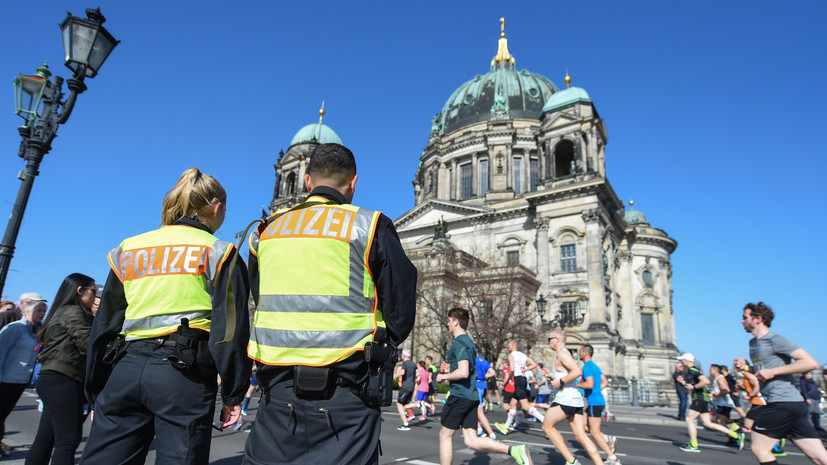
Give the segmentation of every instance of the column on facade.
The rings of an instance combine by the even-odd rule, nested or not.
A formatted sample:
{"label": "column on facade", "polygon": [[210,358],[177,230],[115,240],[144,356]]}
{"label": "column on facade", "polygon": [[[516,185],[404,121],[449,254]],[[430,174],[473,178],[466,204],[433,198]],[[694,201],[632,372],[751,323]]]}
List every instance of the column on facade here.
{"label": "column on facade", "polygon": [[540,288],[546,288],[549,284],[550,269],[549,242],[549,234],[548,236],[549,220],[546,218],[535,218],[534,222],[536,231],[537,263],[538,277],[541,283]]}
{"label": "column on facade", "polygon": [[472,153],[471,160],[471,196],[480,195],[479,176],[479,171],[478,154],[476,151]]}
{"label": "column on facade", "polygon": [[506,174],[506,178],[507,186],[511,186],[513,191],[515,190],[513,183],[514,179],[513,153],[512,146],[510,145],[506,147],[506,160],[504,168]]}
{"label": "column on facade", "polygon": [[304,181],[304,176],[306,172],[307,160],[305,156],[302,156],[299,160],[298,174],[297,183],[297,187],[296,192],[298,193],[303,192],[307,192],[307,188]]}
{"label": "column on facade", "polygon": [[589,302],[589,317],[590,327],[606,324],[605,316],[606,306],[604,294],[604,275],[602,257],[602,224],[599,209],[596,208],[583,212],[582,217],[586,226],[586,244]]}
{"label": "column on facade", "polygon": [[450,190],[451,194],[448,200],[455,200],[460,198],[461,181],[459,179],[459,175],[457,167],[457,161],[455,157],[451,162],[450,173],[449,180],[450,178]]}
{"label": "column on facade", "polygon": [[446,166],[444,162],[439,162],[437,173],[437,193],[436,197],[439,199],[447,199],[448,197],[447,193],[448,185],[447,174],[447,170]]}

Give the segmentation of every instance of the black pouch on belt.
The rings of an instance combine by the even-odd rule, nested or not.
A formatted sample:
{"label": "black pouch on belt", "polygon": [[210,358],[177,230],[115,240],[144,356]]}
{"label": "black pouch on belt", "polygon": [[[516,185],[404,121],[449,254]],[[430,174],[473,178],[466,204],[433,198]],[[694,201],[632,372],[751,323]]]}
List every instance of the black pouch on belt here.
{"label": "black pouch on belt", "polygon": [[202,340],[201,331],[189,327],[188,318],[181,318],[181,324],[175,332],[169,335],[169,340],[175,342],[173,353],[167,357],[171,364],[177,368],[186,370],[195,368],[196,363],[196,359],[199,340]]}
{"label": "black pouch on belt", "polygon": [[294,384],[293,389],[296,396],[308,399],[322,399],[330,397],[333,385],[331,378],[331,371],[329,367],[315,367],[299,365],[294,367]]}

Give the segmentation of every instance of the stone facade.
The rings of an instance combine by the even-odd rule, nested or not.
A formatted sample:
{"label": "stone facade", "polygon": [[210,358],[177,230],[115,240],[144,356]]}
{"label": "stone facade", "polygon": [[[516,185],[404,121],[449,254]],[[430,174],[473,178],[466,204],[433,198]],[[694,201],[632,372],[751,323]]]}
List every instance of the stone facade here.
{"label": "stone facade", "polygon": [[[575,348],[586,341],[595,347],[595,360],[607,375],[621,379],[669,380],[677,353],[671,294],[671,254],[678,244],[662,230],[652,227],[638,210],[626,211],[607,178],[605,163],[607,136],[605,124],[583,88],[560,89],[551,84],[532,93],[543,109],[532,118],[525,112],[510,112],[508,102],[531,99],[532,89],[521,82],[551,82],[528,71],[514,69],[513,61],[495,59],[489,73],[466,83],[454,93],[436,119],[414,180],[415,206],[395,221],[403,245],[422,274],[421,289],[442,285],[442,293],[473,312],[475,330],[480,338],[484,300],[502,303],[500,297],[485,296],[473,282],[457,278],[461,273],[483,276],[481,271],[517,267],[521,286],[487,290],[495,296],[505,292],[518,292],[519,311],[513,313],[500,336],[518,338],[536,360],[551,362],[545,332],[564,317],[570,347]],[[421,293],[417,332],[412,337],[413,350],[423,353],[442,350],[431,341],[439,339],[423,333],[444,330],[425,316],[436,301],[423,302],[426,293]],[[479,101],[494,102],[489,110],[474,118],[463,104],[474,105]],[[487,356],[502,362],[506,340],[491,344]],[[479,262],[457,258],[441,264],[431,258],[447,250],[452,258],[467,253]],[[450,114],[459,114],[467,124],[450,126]],[[537,301],[545,301],[545,314],[539,315]],[[447,302],[439,311],[447,311]]]}

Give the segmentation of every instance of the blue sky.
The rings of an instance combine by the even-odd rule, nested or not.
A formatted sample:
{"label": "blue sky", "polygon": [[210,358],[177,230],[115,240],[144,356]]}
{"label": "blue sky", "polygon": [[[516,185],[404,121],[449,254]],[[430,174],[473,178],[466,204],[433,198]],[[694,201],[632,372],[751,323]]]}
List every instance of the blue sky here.
{"label": "blue sky", "polygon": [[[692,352],[706,364],[746,355],[747,337],[739,323],[742,304],[763,299],[778,311],[773,329],[795,340],[823,364],[827,363],[821,293],[824,258],[821,234],[825,231],[824,180],[825,74],[827,4],[820,2],[563,2],[319,2],[233,1],[128,2],[99,0],[110,31],[121,42],[79,100],[69,122],[61,128],[35,182],[4,291],[13,300],[24,291],[38,291],[50,300],[66,274],[83,271],[103,283],[107,273],[106,253],[124,238],[158,226],[162,197],[185,168],[196,166],[218,178],[228,191],[228,215],[218,236],[229,241],[272,199],[275,159],[299,128],[316,120],[321,100],[326,101],[326,122],[356,154],[360,177],[355,201],[396,218],[413,206],[413,177],[434,116],[459,84],[486,72],[496,51],[500,16],[506,17],[506,34],[518,67],[545,75],[560,87],[567,68],[575,85],[587,89],[608,129],[607,171],[616,192],[680,242],[672,258],[675,317],[679,349]],[[15,175],[26,166],[16,155],[19,143],[11,82],[18,72],[30,74],[47,59],[53,72],[67,77],[58,25],[69,11],[80,17],[95,2],[48,1],[5,4],[0,38],[3,48],[0,74],[9,80],[0,130],[0,214],[10,213],[20,184]]]}

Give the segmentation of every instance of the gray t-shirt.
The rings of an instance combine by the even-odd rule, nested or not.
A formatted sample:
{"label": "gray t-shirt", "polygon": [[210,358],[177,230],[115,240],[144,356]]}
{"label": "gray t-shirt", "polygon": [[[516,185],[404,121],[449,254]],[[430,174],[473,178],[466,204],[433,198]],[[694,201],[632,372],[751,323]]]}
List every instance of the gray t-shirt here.
{"label": "gray t-shirt", "polygon": [[416,366],[412,360],[406,360],[402,362],[401,368],[404,370],[404,374],[402,378],[402,383],[400,389],[411,392],[415,391],[414,390],[415,376]]}
{"label": "gray t-shirt", "polygon": [[[756,373],[763,369],[779,367],[789,364],[792,359],[790,354],[799,348],[794,342],[787,338],[776,334],[770,331],[760,339],[752,338],[749,342],[749,352]],[[766,382],[760,382],[760,393],[770,402],[787,402],[804,401],[800,393],[796,388],[793,375],[779,375]]]}

